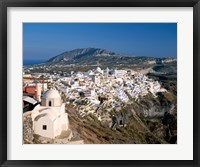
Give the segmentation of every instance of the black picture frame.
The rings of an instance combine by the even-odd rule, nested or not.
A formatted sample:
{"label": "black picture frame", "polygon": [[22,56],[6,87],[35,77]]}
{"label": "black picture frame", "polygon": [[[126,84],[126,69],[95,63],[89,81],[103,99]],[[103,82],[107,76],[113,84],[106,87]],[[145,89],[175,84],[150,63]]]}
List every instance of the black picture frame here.
{"label": "black picture frame", "polygon": [[[199,139],[199,130],[200,124],[198,120],[200,120],[199,107],[199,91],[200,77],[197,75],[200,75],[200,58],[199,60],[200,52],[200,4],[199,0],[25,0],[0,0],[0,16],[1,20],[0,24],[1,26],[0,30],[1,38],[0,49],[1,53],[0,60],[0,163],[2,167],[6,167],[10,166],[14,167],[29,166],[72,166],[76,167],[83,166],[134,166],[147,167],[159,166],[172,167],[176,166],[187,167],[196,167],[200,166],[199,155],[200,147],[199,149],[200,144],[198,143]],[[169,160],[156,160],[138,161],[140,160],[116,161],[94,160],[88,161],[78,160],[74,161],[70,160],[61,160],[63,161],[53,160],[7,160],[7,87],[7,21],[7,7],[193,7],[193,74],[193,84],[194,88],[193,93],[193,135],[193,160],[175,160],[177,161]]]}

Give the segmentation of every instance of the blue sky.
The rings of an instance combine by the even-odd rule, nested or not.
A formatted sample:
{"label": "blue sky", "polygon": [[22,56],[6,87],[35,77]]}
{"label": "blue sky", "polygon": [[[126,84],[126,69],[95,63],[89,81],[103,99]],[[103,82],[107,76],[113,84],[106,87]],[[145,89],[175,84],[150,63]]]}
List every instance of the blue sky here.
{"label": "blue sky", "polygon": [[101,48],[116,52],[122,54],[130,56],[139,56],[162,57],[177,57],[177,23],[23,23],[23,60],[47,60],[54,56],[64,52],[78,48],[85,48],[90,47]]}

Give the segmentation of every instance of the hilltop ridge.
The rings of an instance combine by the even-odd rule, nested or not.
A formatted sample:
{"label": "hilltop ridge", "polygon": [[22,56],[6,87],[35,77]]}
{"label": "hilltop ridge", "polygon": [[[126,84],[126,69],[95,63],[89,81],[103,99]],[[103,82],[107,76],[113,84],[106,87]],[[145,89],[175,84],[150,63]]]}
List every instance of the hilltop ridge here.
{"label": "hilltop ridge", "polygon": [[47,63],[59,63],[61,61],[68,62],[75,61],[80,61],[85,59],[97,57],[115,57],[119,58],[123,56],[123,55],[118,54],[114,52],[109,51],[104,49],[94,48],[81,48],[77,49],[76,49],[69,51],[67,51],[56,56],[55,56],[47,61]]}
{"label": "hilltop ridge", "polygon": [[84,67],[92,66],[113,67],[124,67],[147,66],[163,62],[164,63],[176,62],[176,58],[157,58],[153,57],[135,56],[130,56],[124,55],[110,51],[105,49],[95,48],[78,48],[80,49],[76,49],[69,51],[64,52],[58,55],[51,58],[45,62],[41,64],[37,64],[40,66],[40,65],[53,66],[75,66],[80,68]]}

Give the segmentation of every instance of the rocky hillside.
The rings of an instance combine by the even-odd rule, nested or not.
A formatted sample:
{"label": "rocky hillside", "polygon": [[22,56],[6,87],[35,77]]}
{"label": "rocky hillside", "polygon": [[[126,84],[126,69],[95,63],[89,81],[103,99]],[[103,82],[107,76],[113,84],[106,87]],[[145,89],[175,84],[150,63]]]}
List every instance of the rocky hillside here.
{"label": "rocky hillside", "polygon": [[[84,117],[80,116],[76,109],[69,105],[66,106],[69,116],[70,124],[70,128],[76,132],[78,138],[83,139],[85,144],[164,144],[168,143],[175,144],[177,137],[176,112],[176,108],[172,102],[174,99],[167,94],[162,95],[156,99],[150,97],[146,97],[137,102],[130,105],[125,106],[122,110],[118,111],[114,111],[114,110],[110,113],[106,112],[103,108],[100,113],[106,118],[106,121],[102,120],[100,122],[94,114],[90,114]],[[116,125],[112,127],[109,127],[114,119],[116,120]],[[122,125],[121,121],[122,119]]]}
{"label": "rocky hillside", "polygon": [[[80,114],[77,108],[73,107],[73,105],[69,104],[66,105],[66,111],[69,115],[70,127],[75,133],[75,137],[83,139],[85,144],[164,144],[166,143],[175,144],[177,139],[177,118],[176,97],[173,93],[169,92],[158,93],[156,98],[151,94],[141,98],[136,101],[132,98],[132,103],[126,105],[120,110],[114,110],[110,112],[107,111],[106,108],[102,107],[92,114],[89,114],[83,117]],[[101,120],[97,119],[99,114],[101,115]]]}

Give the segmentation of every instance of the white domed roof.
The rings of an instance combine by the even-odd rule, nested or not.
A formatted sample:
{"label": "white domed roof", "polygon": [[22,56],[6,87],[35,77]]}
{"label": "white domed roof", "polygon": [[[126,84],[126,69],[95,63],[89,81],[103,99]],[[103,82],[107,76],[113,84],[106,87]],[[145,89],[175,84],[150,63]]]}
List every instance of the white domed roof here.
{"label": "white domed roof", "polygon": [[96,70],[98,72],[102,72],[101,68],[99,67],[97,67]]}
{"label": "white domed roof", "polygon": [[53,89],[49,89],[51,90],[47,90],[42,96],[42,99],[57,99],[57,98],[61,99],[60,95],[58,91]]}
{"label": "white domed roof", "polygon": [[94,72],[90,70],[88,73],[88,75],[94,75]]}

